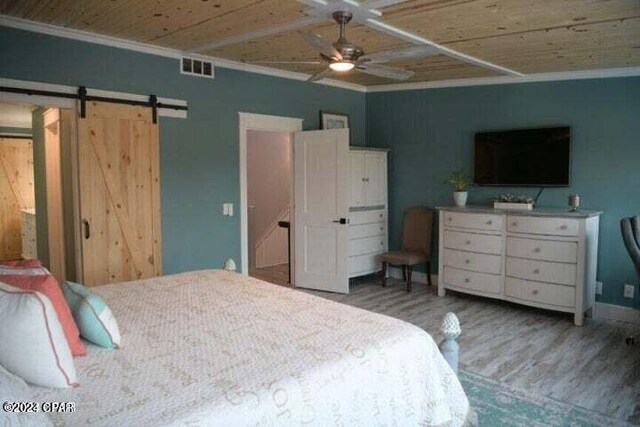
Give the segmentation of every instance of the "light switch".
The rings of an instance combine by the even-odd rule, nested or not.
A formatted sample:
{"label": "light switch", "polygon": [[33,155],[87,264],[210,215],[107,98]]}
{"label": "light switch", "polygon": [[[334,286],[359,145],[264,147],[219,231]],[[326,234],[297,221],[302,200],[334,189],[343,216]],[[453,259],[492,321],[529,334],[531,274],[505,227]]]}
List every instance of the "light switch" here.
{"label": "light switch", "polygon": [[224,203],[223,206],[223,216],[233,216],[233,203]]}

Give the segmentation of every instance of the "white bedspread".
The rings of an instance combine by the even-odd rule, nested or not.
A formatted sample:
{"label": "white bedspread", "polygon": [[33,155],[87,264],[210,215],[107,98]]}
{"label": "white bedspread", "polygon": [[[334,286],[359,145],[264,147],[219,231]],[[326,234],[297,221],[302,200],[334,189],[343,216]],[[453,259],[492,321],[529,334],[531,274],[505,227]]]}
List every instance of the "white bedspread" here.
{"label": "white bedspread", "polygon": [[405,322],[236,274],[218,270],[195,272],[93,288],[107,300],[120,326],[123,346],[118,350],[106,350],[88,344],[88,356],[75,359],[81,387],[73,389],[48,389],[33,387],[36,401],[71,401],[76,403],[76,413],[51,415],[55,425],[154,426],[244,426],[252,425],[312,426],[457,426],[464,423],[469,410],[469,403],[455,375],[443,359],[430,335],[418,328]]}

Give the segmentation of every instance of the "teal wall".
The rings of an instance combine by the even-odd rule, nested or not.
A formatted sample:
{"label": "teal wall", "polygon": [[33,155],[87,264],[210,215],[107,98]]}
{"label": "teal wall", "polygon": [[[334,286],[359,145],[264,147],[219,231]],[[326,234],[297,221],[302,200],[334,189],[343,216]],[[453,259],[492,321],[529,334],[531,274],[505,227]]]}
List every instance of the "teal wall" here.
{"label": "teal wall", "polygon": [[[215,80],[181,75],[177,60],[7,28],[0,26],[0,58],[12,58],[0,63],[0,77],[72,85],[84,85],[92,88],[187,99],[189,106],[189,119],[160,118],[161,146],[163,256],[164,272],[171,273],[201,268],[220,267],[229,256],[239,262],[239,220],[238,111],[304,118],[304,129],[318,129],[319,109],[349,113],[351,117],[352,144],[365,144],[365,94],[321,85],[219,68],[215,70]],[[222,217],[222,202],[233,202],[236,206],[235,217]]]}
{"label": "teal wall", "polygon": [[0,135],[23,135],[27,136],[31,135],[33,129],[29,128],[10,127],[8,126],[0,126]]}
{"label": "teal wall", "polygon": [[[602,210],[598,277],[604,284],[600,301],[622,305],[638,305],[639,297],[632,300],[622,298],[624,283],[636,284],[633,267],[620,238],[619,218],[640,213],[640,78],[627,78],[453,88],[367,94],[367,132],[369,145],[391,148],[389,174],[391,248],[398,248],[403,208],[418,204],[431,206],[452,204],[452,191],[444,182],[450,172],[461,168],[473,173],[473,140],[475,131],[558,125],[571,125],[573,135],[571,188],[545,189],[539,201],[540,206],[565,207],[569,193],[580,193],[584,209]],[[538,189],[475,187],[470,189],[470,204],[485,204],[491,196],[506,192],[533,196]]]}

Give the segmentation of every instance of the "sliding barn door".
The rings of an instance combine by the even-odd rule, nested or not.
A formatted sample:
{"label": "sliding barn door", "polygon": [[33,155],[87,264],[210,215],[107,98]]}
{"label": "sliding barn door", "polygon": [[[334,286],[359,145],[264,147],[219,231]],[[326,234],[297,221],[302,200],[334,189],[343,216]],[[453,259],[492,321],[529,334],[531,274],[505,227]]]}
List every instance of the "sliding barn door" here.
{"label": "sliding barn door", "polygon": [[151,108],[110,103],[88,102],[86,118],[78,118],[78,147],[82,260],[83,282],[88,285],[98,285],[146,278],[161,275],[160,185],[159,178],[159,144],[158,125],[152,123],[152,112]]}
{"label": "sliding barn door", "polygon": [[295,238],[295,286],[342,293],[349,293],[348,268],[348,226],[349,204],[349,129],[327,130],[299,132],[294,133],[294,158],[295,180],[294,184]]}
{"label": "sliding barn door", "polygon": [[22,235],[21,210],[32,210],[35,206],[33,154],[33,148],[31,139],[15,138],[0,138],[0,260],[7,260],[20,259],[22,254]]}

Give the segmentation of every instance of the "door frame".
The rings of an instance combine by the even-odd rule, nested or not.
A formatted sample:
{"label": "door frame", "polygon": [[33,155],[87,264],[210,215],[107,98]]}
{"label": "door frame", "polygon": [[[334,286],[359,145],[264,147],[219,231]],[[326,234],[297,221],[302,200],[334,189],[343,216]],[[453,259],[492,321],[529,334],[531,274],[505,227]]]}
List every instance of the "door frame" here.
{"label": "door frame", "polygon": [[[282,132],[291,133],[302,131],[303,121],[305,119],[288,117],[239,112],[239,150],[240,170],[239,174],[240,192],[240,225],[241,267],[241,273],[245,275],[249,275],[248,221],[247,168],[247,131],[251,130],[260,131]],[[291,234],[289,239],[293,240],[293,227],[290,227]],[[291,157],[293,160],[293,142],[291,145]],[[292,219],[294,210],[292,207],[290,215]],[[292,277],[292,284],[295,282]]]}

